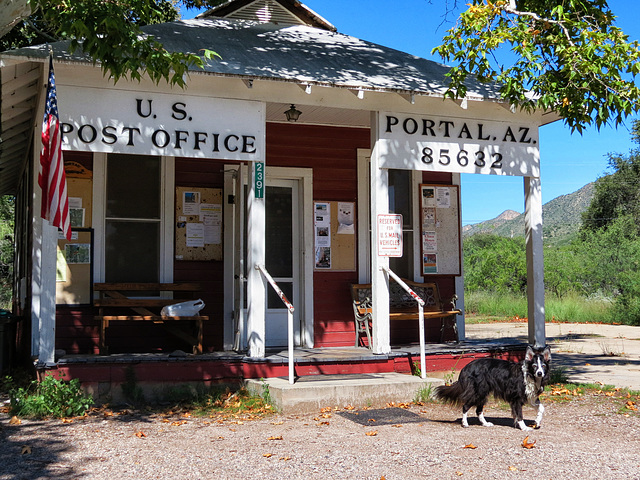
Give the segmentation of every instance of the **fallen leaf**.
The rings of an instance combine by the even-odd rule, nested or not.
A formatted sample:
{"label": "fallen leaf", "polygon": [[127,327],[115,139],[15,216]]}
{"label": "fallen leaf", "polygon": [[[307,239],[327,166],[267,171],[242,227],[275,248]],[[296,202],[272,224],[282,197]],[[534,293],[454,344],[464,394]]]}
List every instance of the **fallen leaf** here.
{"label": "fallen leaf", "polygon": [[366,432],[365,435],[370,436],[375,436],[379,433],[376,431],[368,431],[370,432]]}
{"label": "fallen leaf", "polygon": [[330,412],[332,411],[332,407],[325,407],[321,409],[321,413],[325,413]]}
{"label": "fallen leaf", "polygon": [[113,412],[109,411],[104,411],[103,415],[106,419],[106,417],[111,417],[113,416]]}
{"label": "fallen leaf", "polygon": [[392,427],[399,428],[403,427],[403,425],[401,424],[395,424],[393,425],[392,426]]}
{"label": "fallen leaf", "polygon": [[349,404],[343,408],[346,410],[353,410],[356,408],[350,404]]}
{"label": "fallen leaf", "polygon": [[456,470],[456,475],[458,476],[462,476],[463,474],[463,472],[457,471]]}
{"label": "fallen leaf", "polygon": [[171,423],[171,426],[180,426],[185,424],[188,423],[186,420],[181,420],[183,421],[175,421]]}
{"label": "fallen leaf", "polygon": [[135,433],[135,436],[139,438],[147,437],[146,436],[146,434],[144,433],[145,432],[139,431]]}
{"label": "fallen leaf", "polygon": [[279,460],[287,461],[291,459],[291,457],[287,456],[285,457],[280,457]]}
{"label": "fallen leaf", "polygon": [[321,421],[323,422],[318,422],[317,425],[319,426],[326,425],[330,425],[330,422],[326,421]]}
{"label": "fallen leaf", "polygon": [[368,422],[376,422],[376,419],[370,418],[369,420],[368,418]]}
{"label": "fallen leaf", "polygon": [[589,363],[585,363],[585,366],[591,366],[591,364]]}
{"label": "fallen leaf", "polygon": [[71,418],[62,418],[62,423],[67,424],[72,423],[75,421]]}
{"label": "fallen leaf", "polygon": [[271,422],[272,425],[281,425],[285,422],[281,421],[276,421],[278,422]]}
{"label": "fallen leaf", "polygon": [[13,416],[9,422],[10,425],[19,425],[21,424],[21,420],[16,416]]}
{"label": "fallen leaf", "polygon": [[534,448],[536,441],[534,440],[533,442],[529,442],[529,436],[526,436],[522,443],[522,447],[527,449],[531,449]]}
{"label": "fallen leaf", "polygon": [[273,454],[269,453],[265,453],[264,455],[263,453],[263,457],[268,458],[272,457]]}
{"label": "fallen leaf", "polygon": [[283,440],[283,438],[280,434],[280,436],[272,436],[267,439],[270,440],[272,441],[275,440]]}
{"label": "fallen leaf", "polygon": [[632,411],[637,411],[638,409],[635,402],[631,401],[627,401],[625,405],[627,409],[634,410]]}
{"label": "fallen leaf", "polygon": [[518,469],[517,468],[513,466],[509,466],[508,469],[511,471],[518,471]]}
{"label": "fallen leaf", "polygon": [[32,448],[28,445],[23,445],[21,448],[21,455],[30,455],[32,452]]}
{"label": "fallen leaf", "polygon": [[476,446],[472,444],[468,444],[463,447],[465,449],[474,449],[478,448]]}

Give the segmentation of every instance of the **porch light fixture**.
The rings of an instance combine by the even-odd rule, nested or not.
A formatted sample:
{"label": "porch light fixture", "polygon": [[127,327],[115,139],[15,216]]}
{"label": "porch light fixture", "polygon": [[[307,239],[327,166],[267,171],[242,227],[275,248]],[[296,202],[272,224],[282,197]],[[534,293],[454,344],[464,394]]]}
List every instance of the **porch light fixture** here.
{"label": "porch light fixture", "polygon": [[286,116],[287,121],[292,122],[296,122],[301,114],[302,112],[296,109],[294,104],[291,104],[291,108],[284,112]]}

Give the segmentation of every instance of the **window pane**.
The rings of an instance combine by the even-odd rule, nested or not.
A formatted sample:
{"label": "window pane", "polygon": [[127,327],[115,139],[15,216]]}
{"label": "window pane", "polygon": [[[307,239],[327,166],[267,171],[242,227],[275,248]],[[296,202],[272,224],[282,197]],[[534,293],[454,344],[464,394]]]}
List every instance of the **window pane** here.
{"label": "window pane", "polygon": [[266,257],[265,262],[267,270],[273,277],[293,277],[292,250],[293,243],[292,234],[292,189],[284,187],[267,187],[265,196],[266,202],[265,212],[266,218]]}
{"label": "window pane", "polygon": [[403,228],[411,228],[412,224],[412,192],[411,187],[412,171],[408,170],[397,170],[389,169],[389,207],[390,213],[403,214]]}
{"label": "window pane", "polygon": [[397,170],[389,169],[389,208],[390,212],[403,215],[403,257],[393,257],[389,259],[389,265],[392,271],[401,277],[412,280],[413,278],[413,231],[412,222],[413,218],[412,211],[412,171],[408,170]]}
{"label": "window pane", "polygon": [[159,157],[118,154],[112,154],[108,155],[107,182],[106,218],[135,218],[160,219],[160,181],[161,163]]}
{"label": "window pane", "polygon": [[159,264],[160,224],[156,222],[131,222],[107,220],[106,225],[105,254],[105,282],[159,282]]}

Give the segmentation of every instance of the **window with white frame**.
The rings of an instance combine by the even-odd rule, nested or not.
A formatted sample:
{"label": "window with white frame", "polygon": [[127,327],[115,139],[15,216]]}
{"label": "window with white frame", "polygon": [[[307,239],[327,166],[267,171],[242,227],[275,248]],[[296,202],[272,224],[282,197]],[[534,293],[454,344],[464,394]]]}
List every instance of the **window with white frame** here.
{"label": "window with white frame", "polygon": [[154,156],[122,154],[96,154],[94,161],[94,198],[99,199],[98,205],[94,205],[96,234],[101,240],[96,246],[99,257],[97,279],[108,282],[169,282],[173,280],[172,270],[174,185],[173,158]]}

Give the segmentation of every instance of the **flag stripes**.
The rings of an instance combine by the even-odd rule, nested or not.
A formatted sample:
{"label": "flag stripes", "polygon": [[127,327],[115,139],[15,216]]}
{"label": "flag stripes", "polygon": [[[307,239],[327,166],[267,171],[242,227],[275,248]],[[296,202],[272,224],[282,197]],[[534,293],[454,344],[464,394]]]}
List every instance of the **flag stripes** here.
{"label": "flag stripes", "polygon": [[58,113],[54,72],[52,55],[50,60],[46,102],[42,130],[42,149],[40,157],[40,164],[38,182],[42,190],[41,216],[55,226],[61,229],[67,239],[71,240],[71,233],[67,189],[67,185],[61,146],[61,136]]}

